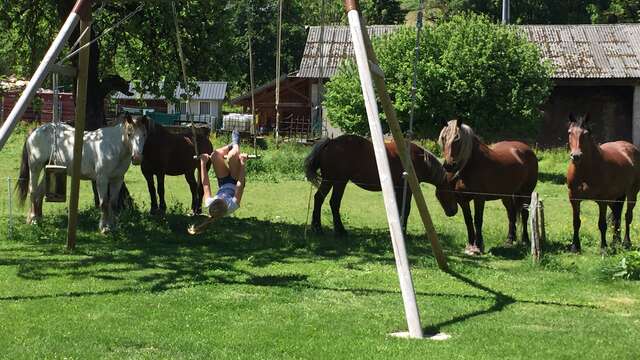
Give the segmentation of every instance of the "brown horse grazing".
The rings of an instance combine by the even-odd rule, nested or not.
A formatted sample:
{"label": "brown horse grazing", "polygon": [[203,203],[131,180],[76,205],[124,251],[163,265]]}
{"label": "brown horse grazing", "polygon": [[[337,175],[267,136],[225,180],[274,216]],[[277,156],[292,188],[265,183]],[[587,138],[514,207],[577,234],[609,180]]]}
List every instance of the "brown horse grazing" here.
{"label": "brown horse grazing", "polygon": [[[314,207],[312,221],[312,227],[316,232],[321,232],[320,210],[325,198],[333,187],[330,203],[333,217],[334,231],[338,236],[346,234],[339,212],[341,202],[347,182],[351,181],[361,188],[370,191],[381,191],[381,187],[372,143],[368,140],[359,136],[351,135],[343,135],[333,139],[325,139],[315,144],[311,152],[305,160],[305,171],[307,179],[318,187],[314,200]],[[439,201],[448,216],[454,216],[457,211],[457,204],[446,179],[446,172],[435,156],[426,150],[411,143],[411,156],[418,180],[436,185],[436,193]],[[396,198],[399,211],[401,211],[403,194],[403,169],[395,142],[385,144],[392,174],[392,178],[396,191]],[[408,219],[411,201],[411,195],[409,190],[404,211],[404,219]]]}
{"label": "brown horse grazing", "polygon": [[[141,169],[147,183],[151,201],[151,214],[164,213],[166,210],[164,180],[165,175],[173,176],[184,175],[190,189],[192,197],[191,207],[193,214],[201,213],[203,190],[199,174],[197,182],[193,172],[199,167],[199,161],[194,159],[195,151],[193,142],[189,137],[171,133],[160,124],[154,124],[150,132],[144,147],[143,158]],[[213,147],[208,137],[198,135],[197,140],[199,154],[213,152]],[[153,175],[156,175],[157,183],[157,192],[160,202],[159,207],[156,196]]]}
{"label": "brown horse grazing", "polygon": [[[516,221],[519,209],[522,217],[522,243],[529,242],[526,226],[528,217],[528,210],[524,208],[524,204],[530,201],[530,196],[536,185],[538,173],[538,163],[537,158],[529,146],[521,142],[513,141],[498,142],[490,146],[485,145],[474,133],[472,129],[458,120],[450,120],[439,135],[439,142],[445,158],[444,166],[448,173],[449,178],[457,194],[457,199],[462,209],[468,234],[468,244],[464,252],[470,255],[484,253],[484,243],[482,232],[484,202],[501,199],[508,213],[509,227],[506,245],[512,245],[516,237]],[[475,221],[472,216],[470,206],[472,199],[474,203]]]}
{"label": "brown horse grazing", "polygon": [[638,191],[640,190],[640,151],[632,144],[625,141],[610,142],[599,145],[593,140],[589,126],[589,117],[569,115],[569,134],[570,160],[567,176],[567,183],[569,190],[569,196],[573,211],[573,224],[574,232],[571,252],[579,252],[581,248],[579,234],[580,222],[580,201],[588,199],[595,200],[599,208],[599,220],[598,224],[601,235],[601,250],[606,249],[606,209],[608,204],[612,211],[614,227],[614,242],[620,240],[620,220],[625,197],[627,202],[625,237],[623,244],[628,249],[631,245],[629,230]]}

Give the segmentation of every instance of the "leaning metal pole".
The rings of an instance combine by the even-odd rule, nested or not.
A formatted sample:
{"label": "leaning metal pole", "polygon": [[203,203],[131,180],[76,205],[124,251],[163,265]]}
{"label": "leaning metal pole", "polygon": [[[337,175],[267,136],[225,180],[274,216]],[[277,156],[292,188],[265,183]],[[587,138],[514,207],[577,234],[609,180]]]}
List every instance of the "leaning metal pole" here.
{"label": "leaning metal pole", "polygon": [[73,9],[36,70],[25,89],[0,129],[0,151],[10,136],[17,123],[21,118],[26,110],[38,89],[48,74],[51,66],[56,60],[69,37],[80,21],[80,14],[91,6],[91,0],[78,0]]}
{"label": "leaning metal pole", "polygon": [[413,338],[422,338],[423,334],[405,245],[394,191],[394,187],[390,173],[390,168],[385,146],[371,73],[371,63],[368,58],[361,22],[356,1],[350,0],[345,0],[345,6],[347,13],[354,50],[369,124],[380,181],[383,193],[384,202],[394,253],[409,332],[409,336]]}

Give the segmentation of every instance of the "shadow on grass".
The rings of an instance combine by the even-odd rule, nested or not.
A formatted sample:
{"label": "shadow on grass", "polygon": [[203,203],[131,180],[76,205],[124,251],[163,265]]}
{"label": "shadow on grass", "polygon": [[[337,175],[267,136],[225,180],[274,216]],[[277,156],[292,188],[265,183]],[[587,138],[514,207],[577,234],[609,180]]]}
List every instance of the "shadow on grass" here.
{"label": "shadow on grass", "polygon": [[[186,229],[191,223],[202,221],[202,218],[188,218],[176,211],[171,211],[164,217],[158,218],[134,211],[121,215],[118,229],[108,236],[98,235],[95,229],[99,213],[91,208],[81,213],[77,250],[71,253],[62,249],[62,229],[66,229],[66,217],[62,215],[44,221],[39,226],[18,228],[16,242],[21,246],[5,247],[0,257],[0,266],[16,266],[18,277],[29,280],[45,280],[58,278],[87,279],[98,279],[111,289],[79,291],[61,291],[44,294],[20,294],[0,296],[0,301],[30,300],[52,298],[72,298],[147,292],[154,293],[205,285],[226,285],[272,287],[344,292],[365,296],[376,295],[389,295],[400,296],[400,291],[368,287],[338,287],[324,286],[310,282],[306,274],[294,273],[259,275],[247,269],[266,266],[276,263],[298,263],[349,258],[347,267],[357,269],[362,264],[371,263],[394,264],[388,230],[384,229],[352,229],[346,239],[332,237],[331,233],[321,236],[308,233],[305,239],[305,226],[250,218],[225,218],[215,223],[203,234],[194,237],[187,235]],[[455,272],[448,272],[452,277],[486,293],[482,295],[436,292],[416,292],[420,296],[494,300],[494,304],[487,309],[474,311],[428,327],[425,332],[431,333],[453,324],[500,311],[511,304],[522,303],[575,307],[591,307],[595,306],[535,300],[517,299]],[[408,235],[407,245],[411,263],[436,268],[428,241],[421,235]],[[449,262],[461,266],[483,267],[487,258],[450,257]],[[459,254],[460,247],[451,236],[440,234],[440,240],[446,252]],[[503,258],[518,258],[524,255],[516,249],[513,253],[503,249],[496,249]]]}

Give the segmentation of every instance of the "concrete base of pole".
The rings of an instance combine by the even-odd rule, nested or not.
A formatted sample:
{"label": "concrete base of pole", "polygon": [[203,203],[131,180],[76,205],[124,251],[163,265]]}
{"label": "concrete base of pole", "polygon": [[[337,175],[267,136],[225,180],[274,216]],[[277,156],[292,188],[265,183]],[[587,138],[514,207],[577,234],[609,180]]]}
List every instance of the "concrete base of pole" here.
{"label": "concrete base of pole", "polygon": [[451,338],[451,336],[445,333],[439,332],[441,333],[431,334],[425,334],[423,338],[414,338],[410,336],[408,331],[404,331],[400,332],[390,333],[389,336],[400,338],[412,339],[421,340],[425,340],[442,341],[447,340]]}

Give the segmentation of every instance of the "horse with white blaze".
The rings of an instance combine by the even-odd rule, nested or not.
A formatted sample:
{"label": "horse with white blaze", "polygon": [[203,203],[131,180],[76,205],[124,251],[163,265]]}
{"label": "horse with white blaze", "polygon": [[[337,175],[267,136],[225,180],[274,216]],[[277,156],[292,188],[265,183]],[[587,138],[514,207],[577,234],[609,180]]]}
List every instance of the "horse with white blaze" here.
{"label": "horse with white blaze", "polygon": [[[150,120],[145,116],[132,117],[126,114],[124,121],[114,126],[102,128],[84,133],[84,140],[80,174],[82,180],[96,180],[101,212],[99,228],[102,233],[108,232],[114,224],[112,211],[115,207],[125,174],[131,163],[138,166],[142,161],[144,144],[147,137]],[[27,218],[27,223],[32,223],[42,216],[42,209],[44,194],[44,176],[40,179],[41,172],[53,159],[57,164],[66,166],[68,176],[72,175],[74,138],[74,128],[65,124],[47,123],[33,130],[24,143],[19,178],[17,184],[20,200],[23,204],[30,193],[31,205]],[[58,143],[54,147],[54,139]]]}

